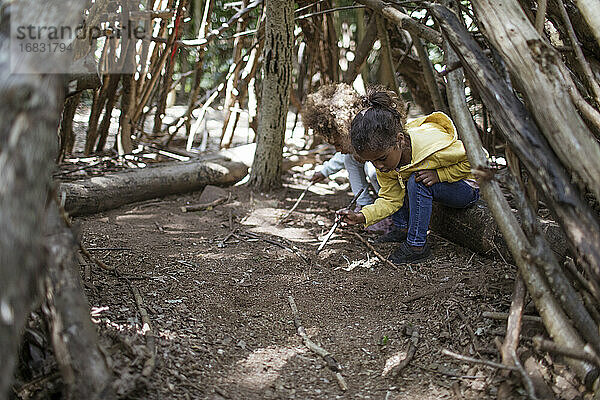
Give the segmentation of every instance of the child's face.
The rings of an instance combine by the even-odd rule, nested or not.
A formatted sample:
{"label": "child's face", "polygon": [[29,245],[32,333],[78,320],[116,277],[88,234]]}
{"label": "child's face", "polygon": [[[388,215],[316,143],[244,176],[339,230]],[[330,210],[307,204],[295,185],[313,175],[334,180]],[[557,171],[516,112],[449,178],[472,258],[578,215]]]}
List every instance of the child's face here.
{"label": "child's face", "polygon": [[365,151],[358,154],[361,158],[367,161],[371,161],[375,167],[377,169],[383,172],[388,172],[398,167],[400,163],[402,156],[402,151],[398,145],[394,146],[384,150],[374,151]]}

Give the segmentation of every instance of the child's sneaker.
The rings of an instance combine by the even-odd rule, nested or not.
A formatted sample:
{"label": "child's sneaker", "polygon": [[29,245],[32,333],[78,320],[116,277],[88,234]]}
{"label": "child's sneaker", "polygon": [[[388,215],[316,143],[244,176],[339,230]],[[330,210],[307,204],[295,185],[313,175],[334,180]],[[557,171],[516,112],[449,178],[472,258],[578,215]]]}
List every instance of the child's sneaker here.
{"label": "child's sneaker", "polygon": [[408,264],[415,263],[423,261],[428,258],[431,254],[431,250],[427,242],[422,249],[418,250],[409,245],[407,242],[402,242],[399,246],[388,258],[392,263],[397,264]]}

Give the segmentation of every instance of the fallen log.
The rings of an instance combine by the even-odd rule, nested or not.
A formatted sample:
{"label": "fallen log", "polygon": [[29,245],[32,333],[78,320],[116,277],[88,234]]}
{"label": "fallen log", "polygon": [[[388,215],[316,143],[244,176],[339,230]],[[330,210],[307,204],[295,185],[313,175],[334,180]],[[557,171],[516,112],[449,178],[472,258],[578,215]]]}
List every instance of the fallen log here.
{"label": "fallen log", "polygon": [[236,162],[221,160],[199,161],[181,163],[172,163],[135,170],[110,174],[72,182],[63,182],[58,186],[59,198],[64,194],[66,199],[65,210],[72,216],[91,214],[115,208],[129,203],[146,200],[171,194],[185,193],[200,190],[210,184],[222,186],[232,185],[240,181],[248,172],[248,168],[243,164]]}
{"label": "fallen log", "polygon": [[[453,242],[480,254],[491,255],[498,255],[508,262],[514,262],[511,254],[501,231],[485,201],[480,200],[472,207],[465,209],[457,209],[435,204],[433,208],[430,224],[431,231]],[[557,259],[561,260],[567,255],[568,251],[566,239],[558,224],[551,221],[540,221],[546,238]]]}

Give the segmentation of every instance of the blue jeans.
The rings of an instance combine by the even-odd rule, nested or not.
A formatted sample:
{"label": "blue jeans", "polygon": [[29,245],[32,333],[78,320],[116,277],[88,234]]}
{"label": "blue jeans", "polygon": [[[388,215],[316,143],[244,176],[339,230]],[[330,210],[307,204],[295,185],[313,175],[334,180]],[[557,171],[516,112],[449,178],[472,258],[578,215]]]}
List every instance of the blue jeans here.
{"label": "blue jeans", "polygon": [[406,191],[403,206],[391,216],[395,226],[400,229],[408,229],[407,240],[408,244],[414,246],[425,246],[428,228],[432,211],[432,203],[434,200],[446,206],[454,208],[465,208],[470,206],[476,202],[479,198],[479,190],[472,187],[463,180],[454,183],[440,182],[428,187],[421,182],[415,182],[415,174],[412,174],[406,183]]}

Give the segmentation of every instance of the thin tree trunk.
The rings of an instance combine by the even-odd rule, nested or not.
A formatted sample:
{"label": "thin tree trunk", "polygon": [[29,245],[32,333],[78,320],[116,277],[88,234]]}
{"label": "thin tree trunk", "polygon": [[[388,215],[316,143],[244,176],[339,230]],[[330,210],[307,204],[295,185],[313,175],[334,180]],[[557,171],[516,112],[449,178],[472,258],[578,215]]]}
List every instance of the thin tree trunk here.
{"label": "thin tree trunk", "polygon": [[283,147],[286,125],[292,69],[293,31],[293,0],[266,0],[266,11],[265,45],[263,57],[263,84],[260,117],[257,139],[257,148],[249,182],[250,185],[260,190],[269,190],[280,185],[281,181],[281,168]]}
{"label": "thin tree trunk", "polygon": [[106,95],[107,85],[109,85],[112,80],[118,80],[118,76],[112,75],[106,75],[102,86],[94,92],[94,97],[88,122],[88,128],[84,150],[84,154],[88,155],[91,153],[96,141],[98,135],[97,130],[98,122],[106,100]]}
{"label": "thin tree trunk", "polygon": [[102,120],[98,129],[98,142],[96,148],[96,152],[100,152],[103,151],[108,137],[112,116],[112,112],[115,104],[118,98],[117,91],[119,80],[115,79],[111,81],[111,86],[107,90],[107,100],[104,114]]}
{"label": "thin tree trunk", "polygon": [[388,33],[386,20],[380,15],[375,15],[377,30],[377,35],[379,38],[381,45],[381,51],[379,73],[381,81],[385,83],[388,88],[398,94],[399,94],[399,90],[394,63],[393,62],[389,35]]}
{"label": "thin tree trunk", "polygon": [[[195,66],[194,81],[188,101],[188,107],[186,113],[183,118],[185,119],[186,131],[188,138],[191,136],[191,120],[192,112],[196,107],[196,102],[201,89],[200,84],[202,76],[202,69],[206,48],[197,48],[198,54]],[[198,40],[205,39],[210,30],[210,18],[215,0],[206,0],[205,3],[202,19],[198,33]],[[187,151],[191,150],[192,138],[191,143],[188,139],[188,146]]]}
{"label": "thin tree trunk", "polygon": [[153,134],[159,134],[162,130],[162,121],[165,114],[167,97],[170,90],[173,79],[173,72],[175,64],[175,56],[178,46],[177,42],[181,36],[183,28],[183,16],[182,11],[185,3],[186,5],[189,0],[179,0],[177,11],[174,18],[174,26],[172,34],[173,39],[175,42],[173,45],[173,50],[167,61],[165,72],[162,78],[163,79],[161,87],[159,88],[158,95],[157,109],[154,118]]}
{"label": "thin tree trunk", "polygon": [[436,78],[434,69],[427,50],[422,40],[418,37],[412,37],[412,40],[419,56],[422,67],[426,85],[429,92],[436,111],[442,111],[448,113],[447,107],[442,97]]}
{"label": "thin tree trunk", "polygon": [[61,142],[59,160],[61,160],[68,154],[72,153],[75,138],[73,132],[73,121],[81,96],[81,92],[68,98],[65,102],[62,117],[59,136],[60,136]]}
{"label": "thin tree trunk", "polygon": [[[0,344],[0,398],[6,398],[11,385],[21,335],[27,319],[34,306],[39,304],[44,268],[43,234],[40,227],[44,225],[46,203],[51,181],[51,174],[58,151],[56,135],[64,99],[62,95],[62,83],[56,75],[24,74],[11,74],[11,57],[17,57],[20,70],[39,71],[40,65],[32,66],[27,54],[11,54],[10,39],[5,35],[6,29],[0,32],[0,90],[0,119],[3,123],[0,129],[0,225],[2,229],[0,236]],[[49,1],[38,7],[27,4],[28,9],[23,9],[23,3],[11,1],[11,21],[6,13],[0,14],[0,26],[6,27],[13,23],[25,23],[14,19],[15,15],[43,16],[43,23],[48,20],[55,26],[65,26],[74,30],[85,2],[78,0]],[[52,59],[53,67],[66,70],[69,61],[64,54],[58,54]],[[40,23],[32,18],[27,23]],[[5,8],[7,2],[2,2],[1,8]]]}
{"label": "thin tree trunk", "polygon": [[377,39],[377,25],[376,18],[372,18],[366,28],[365,34],[357,48],[355,54],[355,59],[352,61],[344,75],[343,81],[348,84],[352,84],[360,72],[374,44]]}
{"label": "thin tree trunk", "polygon": [[[326,50],[329,55],[328,69],[332,82],[339,82],[340,78],[339,59],[338,37],[333,18],[334,18],[334,13],[327,13],[324,17],[326,36],[326,40],[324,43],[326,47]],[[329,9],[333,8],[330,0],[325,0],[325,7]]]}
{"label": "thin tree trunk", "polygon": [[[221,146],[226,148],[230,147],[233,138],[235,126],[239,117],[239,111],[232,111],[233,108],[239,109],[239,103],[236,108],[238,101],[238,95],[234,94],[234,89],[237,89],[240,77],[240,71],[242,63],[241,57],[244,44],[244,37],[235,37],[233,47],[233,62],[230,69],[230,76],[227,81],[223,111],[225,112],[220,142]],[[236,32],[240,33],[244,31],[248,24],[246,17],[238,20]],[[242,5],[243,9],[247,6],[248,0],[243,0]],[[235,121],[230,124],[230,120],[233,114]]]}

